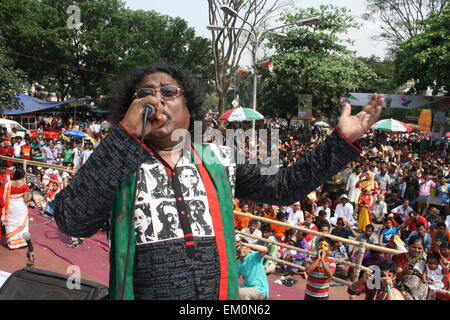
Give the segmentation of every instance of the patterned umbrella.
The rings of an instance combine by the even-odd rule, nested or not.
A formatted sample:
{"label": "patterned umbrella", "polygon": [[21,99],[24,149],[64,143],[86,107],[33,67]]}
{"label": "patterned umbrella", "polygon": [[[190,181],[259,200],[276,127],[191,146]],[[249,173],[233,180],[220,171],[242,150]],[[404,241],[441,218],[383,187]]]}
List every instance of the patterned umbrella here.
{"label": "patterned umbrella", "polygon": [[392,131],[397,132],[401,132],[412,131],[412,128],[410,127],[405,123],[398,120],[392,119],[386,119],[376,122],[370,129],[377,130]]}
{"label": "patterned umbrella", "polygon": [[219,117],[219,120],[226,121],[238,121],[257,120],[264,119],[264,116],[258,112],[252,109],[248,108],[237,107],[230,110]]}

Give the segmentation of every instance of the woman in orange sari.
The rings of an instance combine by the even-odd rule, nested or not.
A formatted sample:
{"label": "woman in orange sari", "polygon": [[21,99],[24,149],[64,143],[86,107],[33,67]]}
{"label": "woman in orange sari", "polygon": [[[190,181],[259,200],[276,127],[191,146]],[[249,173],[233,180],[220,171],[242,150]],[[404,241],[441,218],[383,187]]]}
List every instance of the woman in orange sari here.
{"label": "woman in orange sari", "polygon": [[365,232],[365,229],[367,225],[372,223],[371,220],[371,212],[373,208],[373,200],[372,195],[369,189],[364,189],[358,202],[358,231],[361,232]]}
{"label": "woman in orange sari", "polygon": [[29,200],[29,189],[25,182],[25,173],[22,168],[17,168],[11,181],[6,184],[4,190],[3,197],[5,205],[2,209],[2,222],[5,226],[6,234],[5,236],[9,249],[17,249],[28,245],[21,235],[25,232],[28,232],[28,210],[27,203]]}

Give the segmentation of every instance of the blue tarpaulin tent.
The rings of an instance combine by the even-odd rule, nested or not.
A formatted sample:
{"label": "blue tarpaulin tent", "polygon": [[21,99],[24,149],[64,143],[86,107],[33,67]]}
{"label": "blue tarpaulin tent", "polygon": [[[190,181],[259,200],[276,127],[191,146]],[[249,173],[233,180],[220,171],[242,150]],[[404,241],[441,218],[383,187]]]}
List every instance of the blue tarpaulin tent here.
{"label": "blue tarpaulin tent", "polygon": [[75,99],[57,102],[51,102],[43,100],[30,96],[24,94],[20,94],[16,96],[22,103],[23,107],[19,109],[10,109],[4,108],[3,113],[5,115],[16,115],[32,113],[37,112],[55,107],[64,104],[75,101],[85,101],[89,100],[89,96],[81,99]]}

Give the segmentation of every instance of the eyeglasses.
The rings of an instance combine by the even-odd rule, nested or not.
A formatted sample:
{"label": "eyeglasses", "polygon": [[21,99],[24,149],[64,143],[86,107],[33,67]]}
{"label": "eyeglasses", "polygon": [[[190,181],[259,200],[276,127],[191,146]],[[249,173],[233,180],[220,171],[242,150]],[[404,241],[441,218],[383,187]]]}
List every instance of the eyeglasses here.
{"label": "eyeglasses", "polygon": [[160,92],[163,98],[175,98],[184,93],[182,89],[180,87],[172,86],[164,86],[158,89],[152,88],[142,88],[135,92],[134,97],[135,98],[143,98],[150,95],[155,96],[158,91]]}

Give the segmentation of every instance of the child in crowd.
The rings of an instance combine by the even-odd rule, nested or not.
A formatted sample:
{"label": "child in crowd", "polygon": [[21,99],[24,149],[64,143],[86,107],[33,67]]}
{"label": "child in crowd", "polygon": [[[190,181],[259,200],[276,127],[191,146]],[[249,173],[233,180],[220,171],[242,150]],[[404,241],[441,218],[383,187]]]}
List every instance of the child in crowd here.
{"label": "child in crowd", "polygon": [[[304,266],[306,262],[308,255],[307,253],[294,250],[287,250],[285,253],[284,260],[289,261],[289,262],[300,266]],[[298,249],[308,250],[308,245],[305,239],[306,233],[298,230],[290,240],[288,244],[300,248]],[[303,272],[296,268],[288,265],[287,269],[289,274],[294,274],[299,272],[303,277],[305,276]]]}
{"label": "child in crowd", "polygon": [[[289,229],[289,227],[282,226],[277,224],[271,224],[271,227],[274,233],[274,235],[277,239],[279,241],[283,240],[285,231]],[[285,223],[289,223],[286,220],[284,213],[280,212],[278,212],[277,215],[277,221]]]}
{"label": "child in crowd", "polygon": [[441,259],[439,255],[434,253],[429,253],[427,256],[427,270],[426,272],[428,285],[428,289],[427,300],[433,300],[435,296],[437,291],[444,288],[443,280],[447,277],[448,273],[448,269],[446,265],[442,263]]}
{"label": "child in crowd", "polygon": [[[319,227],[319,229],[318,231],[325,234],[330,234],[330,230],[331,226],[330,225],[327,221],[322,221]],[[318,250],[318,244],[321,238],[320,236],[315,236],[309,245],[310,250],[313,251],[317,252]]]}
{"label": "child in crowd", "polygon": [[[241,230],[241,232],[255,236],[260,237],[262,236],[262,234],[260,230],[259,231],[257,227],[258,225],[258,221],[256,220],[251,220],[248,227]],[[236,238],[235,236],[236,241],[240,241],[240,240],[244,239],[249,243],[253,244],[258,242],[258,240],[259,239],[248,236],[240,234],[236,234]]]}
{"label": "child in crowd", "polygon": [[[264,245],[268,248],[268,252],[267,255],[272,257],[274,258],[278,258],[279,256],[279,246],[275,245],[276,244],[266,242],[258,241],[258,244],[263,245]],[[274,241],[276,241],[276,239],[273,235],[272,229],[271,229],[270,225],[266,224],[262,224],[261,229],[262,237],[269,240]],[[267,275],[268,274],[273,273],[276,269],[277,264],[274,260],[265,259],[264,266]]]}
{"label": "child in crowd", "polygon": [[386,246],[391,240],[395,235],[399,235],[399,227],[393,226],[393,220],[389,217],[385,219],[385,226],[380,230],[379,235],[379,243],[383,245],[381,246]]}
{"label": "child in crowd", "polygon": [[[297,253],[297,251],[293,249],[286,248],[286,250],[284,250],[283,260],[293,263],[293,258]],[[293,267],[282,264],[281,263],[280,270],[283,276],[284,275],[292,275],[298,269],[292,270],[294,269]],[[296,246],[296,241],[297,241],[295,237],[291,237],[290,239],[289,237],[287,244],[291,246]]]}
{"label": "child in crowd", "polygon": [[332,240],[326,237],[323,237],[319,239],[317,248],[318,250],[316,257],[309,256],[306,261],[306,272],[308,276],[306,287],[304,300],[329,300],[329,288],[331,283],[331,279],[334,275],[336,268],[336,261],[328,256],[333,244]]}
{"label": "child in crowd", "polygon": [[[333,244],[332,248],[329,254],[329,257],[331,257],[335,259],[335,260],[340,259],[344,261],[348,261],[349,259],[347,252],[347,251],[344,246],[342,241],[334,241]],[[346,280],[348,276],[347,271],[342,263],[336,262],[336,270],[334,274],[335,277]],[[341,285],[340,283],[334,282],[331,286],[336,286]]]}
{"label": "child in crowd", "polygon": [[[295,235],[296,231],[295,229],[289,229],[285,231],[284,234],[283,238],[281,240],[277,239],[275,240],[278,241],[278,242],[288,244],[289,240]],[[284,247],[280,246],[279,249],[279,255],[280,257],[284,257],[285,255],[285,253],[288,249]],[[272,230],[273,232],[273,229]]]}
{"label": "child in crowd", "polygon": [[369,273],[365,273],[363,277],[355,282],[347,289],[349,294],[354,295],[360,295],[365,293],[365,300],[406,300],[406,296],[395,288],[396,273],[397,269],[396,263],[392,260],[383,260],[378,266],[381,273],[381,277],[380,286],[377,288],[376,284],[368,285],[368,281],[371,276]]}
{"label": "child in crowd", "polygon": [[[305,220],[303,224],[301,226],[305,228],[307,228],[314,231],[318,231],[318,230],[317,226],[313,223],[313,217],[311,213],[306,212],[304,216]],[[305,238],[305,239],[308,243],[308,245],[310,245],[312,240],[315,236],[312,234],[307,234],[307,235]]]}
{"label": "child in crowd", "polygon": [[448,242],[442,242],[440,245],[439,250],[438,252],[441,258],[445,260],[443,261],[448,264],[450,264],[449,260],[450,258],[450,243]]}

